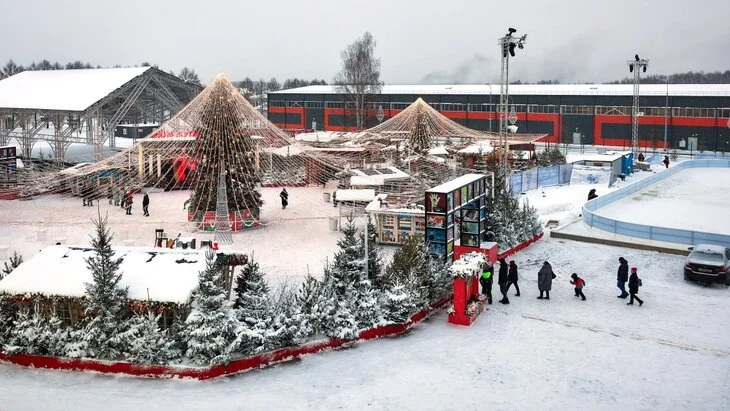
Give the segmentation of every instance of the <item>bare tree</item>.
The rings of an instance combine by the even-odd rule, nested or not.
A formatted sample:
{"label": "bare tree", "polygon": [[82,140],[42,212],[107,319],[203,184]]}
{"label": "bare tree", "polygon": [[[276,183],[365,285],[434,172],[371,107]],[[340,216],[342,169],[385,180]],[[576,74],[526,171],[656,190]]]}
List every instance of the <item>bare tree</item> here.
{"label": "bare tree", "polygon": [[266,83],[267,91],[277,91],[281,89],[281,85],[274,76]]}
{"label": "bare tree", "polygon": [[201,85],[201,83],[198,74],[192,69],[186,68],[188,67],[183,67],[183,68],[178,75],[178,77],[185,81],[200,85]]}
{"label": "bare tree", "polygon": [[341,52],[342,64],[342,69],[335,77],[333,82],[338,93],[343,94],[347,100],[354,107],[357,129],[363,129],[368,115],[367,104],[376,95],[380,93],[382,86],[380,79],[380,59],[374,56],[376,43],[371,33],[367,32]]}

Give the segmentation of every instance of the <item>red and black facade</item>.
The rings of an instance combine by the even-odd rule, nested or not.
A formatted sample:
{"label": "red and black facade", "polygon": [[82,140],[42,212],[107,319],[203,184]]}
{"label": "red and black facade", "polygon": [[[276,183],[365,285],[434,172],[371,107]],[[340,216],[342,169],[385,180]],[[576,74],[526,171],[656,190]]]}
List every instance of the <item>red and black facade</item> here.
{"label": "red and black facade", "polygon": [[[510,104],[515,110],[520,133],[548,134],[544,142],[587,144],[629,147],[631,143],[631,113],[633,97],[630,93],[624,95],[571,92],[571,94],[550,93],[550,89],[533,93],[510,94]],[[699,150],[730,152],[730,95],[699,92],[695,95],[684,92],[680,95],[642,95],[640,101],[639,134],[641,147],[662,148],[664,144],[666,123],[666,140],[668,148],[679,148],[681,139],[697,137]],[[302,88],[271,93],[268,98],[268,119],[279,127],[290,130],[350,131],[355,129],[355,117],[353,111],[347,108],[344,97],[333,91],[319,93],[301,92]],[[496,111],[499,99],[498,86],[494,88],[496,94],[476,93],[410,94],[388,93],[387,87],[371,102],[367,122],[368,127],[379,124],[376,113],[382,107],[385,122],[420,97],[449,118],[472,129],[497,132],[499,123]],[[574,137],[576,131],[582,138]]]}

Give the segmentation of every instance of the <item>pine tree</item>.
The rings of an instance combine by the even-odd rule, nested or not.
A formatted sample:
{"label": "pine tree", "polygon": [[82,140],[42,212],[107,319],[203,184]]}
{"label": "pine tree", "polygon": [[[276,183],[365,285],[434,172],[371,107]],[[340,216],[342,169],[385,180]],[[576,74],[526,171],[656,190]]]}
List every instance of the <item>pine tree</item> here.
{"label": "pine tree", "polygon": [[[383,279],[383,266],[382,257],[375,240],[377,236],[377,230],[370,217],[368,215],[367,226],[368,237],[367,241],[368,257],[367,278],[373,287],[378,288]],[[361,237],[361,241],[364,241],[364,232]]]}
{"label": "pine tree", "polygon": [[429,304],[433,304],[451,293],[453,281],[452,277],[448,271],[448,266],[439,258],[433,258],[429,256],[429,273],[430,277],[429,286]]}
{"label": "pine tree", "polygon": [[241,293],[237,292],[235,298],[235,313],[240,324],[234,345],[235,349],[245,354],[253,354],[265,351],[268,347],[267,335],[270,330],[273,320],[273,314],[270,302],[269,289],[257,262],[250,258],[244,266],[241,274],[245,282],[239,289],[245,290]]}
{"label": "pine tree", "polygon": [[338,242],[339,250],[335,255],[327,277],[328,281],[324,283],[325,287],[330,287],[329,306],[334,307],[334,314],[331,319],[332,325],[328,328],[330,337],[343,338],[354,338],[358,331],[356,313],[358,305],[358,296],[355,285],[366,278],[366,258],[363,244],[357,236],[357,230],[354,224],[354,218],[350,216],[342,230],[344,235]]}
{"label": "pine tree", "polygon": [[17,307],[10,299],[10,295],[0,295],[0,348],[7,342],[14,327],[15,321],[17,314]]}
{"label": "pine tree", "polygon": [[415,303],[417,297],[414,293],[412,285],[397,278],[391,284],[390,288],[385,293],[384,312],[385,320],[390,323],[394,323],[399,324],[408,322],[410,318],[417,310]]}
{"label": "pine tree", "polygon": [[210,97],[202,112],[199,124],[197,128],[196,151],[194,157],[200,160],[196,173],[197,177],[189,209],[196,214],[216,210],[216,199],[220,170],[225,169],[225,182],[228,192],[228,212],[257,208],[262,205],[261,195],[256,189],[256,184],[259,180],[254,163],[255,143],[250,134],[251,125],[247,121],[242,112],[241,103],[237,98],[238,93],[229,81],[224,78],[217,78],[212,86]]}
{"label": "pine tree", "polygon": [[276,303],[274,306],[274,319],[267,337],[270,342],[269,346],[273,349],[294,346],[302,344],[311,334],[311,328],[306,317],[303,313],[300,306],[297,302],[295,293],[291,292],[288,287],[282,287]]}
{"label": "pine tree", "polygon": [[16,354],[20,353],[29,354],[34,354],[43,353],[43,347],[41,347],[41,336],[45,326],[44,319],[39,311],[39,304],[35,303],[35,308],[32,313],[30,309],[26,307],[19,310],[17,320],[8,340],[3,349],[7,354]]}
{"label": "pine tree", "polygon": [[155,316],[150,309],[146,314],[136,314],[129,319],[127,328],[126,337],[128,341],[127,361],[144,364],[166,364],[178,353],[171,349],[170,341],[168,340],[166,332],[160,329],[159,324],[161,313]]}
{"label": "pine tree", "polygon": [[306,337],[310,337],[321,331],[323,303],[320,290],[321,283],[315,278],[308,274],[300,286],[295,298],[294,302],[300,310],[303,317],[301,329],[302,335]]}
{"label": "pine tree", "polygon": [[218,283],[221,274],[220,269],[215,262],[215,252],[210,250],[206,253],[206,268],[199,274],[199,287],[191,305],[191,311],[185,322],[184,339],[187,343],[187,349],[185,355],[195,363],[201,365],[227,362],[230,357],[230,347],[235,338],[238,325],[232,305],[227,296],[225,291]]}
{"label": "pine tree", "polygon": [[66,356],[66,345],[70,338],[70,330],[57,315],[57,307],[58,301],[54,298],[50,308],[51,312],[51,316],[44,322],[39,340],[41,346],[44,354],[56,356]]}
{"label": "pine tree", "polygon": [[383,315],[379,300],[377,291],[372,285],[370,281],[366,279],[361,279],[355,286],[355,292],[357,296],[356,301],[356,315],[357,325],[359,329],[368,329],[380,325],[383,321]]}
{"label": "pine tree", "polygon": [[8,265],[8,262],[4,262],[4,267],[2,271],[0,271],[0,281],[5,276],[9,274],[23,262],[23,257],[16,252],[18,251],[14,251],[10,259],[10,265]]}
{"label": "pine tree", "polygon": [[115,359],[120,355],[123,345],[119,339],[124,321],[128,290],[119,286],[123,274],[118,270],[123,258],[115,259],[111,244],[113,237],[108,227],[107,216],[102,220],[100,214],[98,219],[93,221],[96,227],[96,235],[92,237],[91,244],[94,251],[94,255],[85,259],[88,268],[92,274],[92,282],[85,285],[88,298],[84,312],[85,316],[81,343],[85,356],[98,358]]}

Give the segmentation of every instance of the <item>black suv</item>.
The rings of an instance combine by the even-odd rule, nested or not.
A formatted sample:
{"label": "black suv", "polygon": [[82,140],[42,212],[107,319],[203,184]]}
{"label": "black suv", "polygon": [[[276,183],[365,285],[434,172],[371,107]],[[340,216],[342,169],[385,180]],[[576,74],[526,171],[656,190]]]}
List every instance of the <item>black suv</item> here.
{"label": "black suv", "polygon": [[721,283],[726,285],[730,285],[730,249],[725,247],[713,245],[701,244],[688,248],[691,252],[687,259],[684,270],[684,279],[707,283]]}

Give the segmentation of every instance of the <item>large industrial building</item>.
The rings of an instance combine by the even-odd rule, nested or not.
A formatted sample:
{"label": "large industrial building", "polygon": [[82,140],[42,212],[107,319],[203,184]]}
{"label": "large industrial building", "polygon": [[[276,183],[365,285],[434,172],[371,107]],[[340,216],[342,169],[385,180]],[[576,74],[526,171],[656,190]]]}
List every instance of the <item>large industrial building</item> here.
{"label": "large industrial building", "polygon": [[[582,84],[578,85],[509,85],[510,111],[515,111],[519,133],[543,133],[548,135],[543,141],[554,143],[588,144],[627,147],[631,146],[631,116],[633,100],[633,84]],[[639,134],[641,147],[658,148],[666,147],[726,152],[730,150],[730,84],[647,84],[640,87],[640,103]],[[420,97],[449,118],[470,128],[486,131],[497,131],[499,122],[497,110],[500,94],[500,85],[385,85],[380,95],[374,97],[369,105],[368,128],[394,116]],[[335,86],[310,86],[269,93],[268,98],[268,118],[279,127],[290,130],[305,130],[346,131],[355,129],[355,118],[345,96],[337,92]]]}

